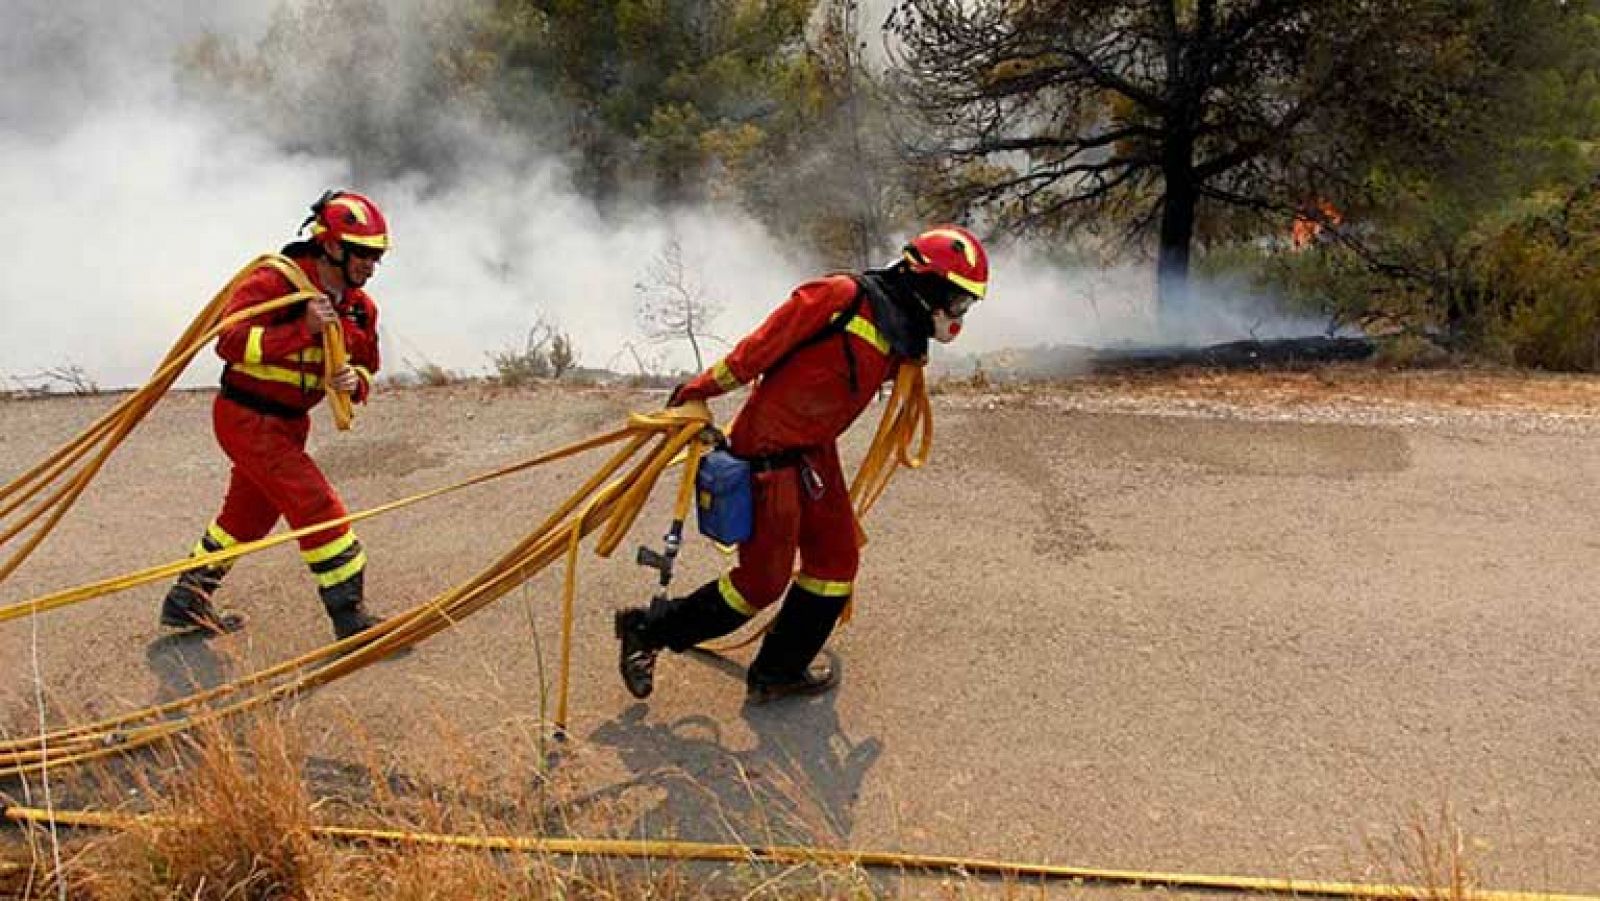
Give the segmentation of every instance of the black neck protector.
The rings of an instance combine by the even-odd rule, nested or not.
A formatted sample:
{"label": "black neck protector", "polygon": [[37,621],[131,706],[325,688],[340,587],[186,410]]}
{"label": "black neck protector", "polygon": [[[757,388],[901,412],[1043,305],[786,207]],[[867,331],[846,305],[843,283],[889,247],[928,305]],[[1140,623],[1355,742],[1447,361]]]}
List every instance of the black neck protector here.
{"label": "black neck protector", "polygon": [[858,280],[872,305],[874,324],[889,342],[892,350],[898,355],[911,359],[922,359],[927,355],[929,339],[933,332],[933,324],[931,315],[905,285],[898,269],[871,269],[862,273]]}

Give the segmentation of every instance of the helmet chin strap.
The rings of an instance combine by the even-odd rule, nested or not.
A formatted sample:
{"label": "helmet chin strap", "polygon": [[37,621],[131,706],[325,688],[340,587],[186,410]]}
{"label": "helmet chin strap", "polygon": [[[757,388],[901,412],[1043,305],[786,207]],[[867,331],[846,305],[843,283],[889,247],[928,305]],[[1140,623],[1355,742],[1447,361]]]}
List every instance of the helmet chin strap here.
{"label": "helmet chin strap", "polygon": [[[342,257],[337,261],[337,268],[342,278],[344,290],[359,287],[350,269],[350,265],[353,257],[348,248],[340,244],[339,249]],[[324,254],[332,258],[324,246]]]}

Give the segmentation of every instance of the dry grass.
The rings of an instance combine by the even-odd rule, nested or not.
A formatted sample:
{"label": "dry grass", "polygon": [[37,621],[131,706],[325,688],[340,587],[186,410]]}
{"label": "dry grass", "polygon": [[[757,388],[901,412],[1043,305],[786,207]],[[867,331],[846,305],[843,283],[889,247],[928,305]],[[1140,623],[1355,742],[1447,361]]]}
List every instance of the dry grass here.
{"label": "dry grass", "polygon": [[[376,745],[355,732],[362,764],[341,775],[345,784],[316,797],[307,785],[314,780],[295,720],[282,713],[267,713],[235,727],[213,727],[141,761],[135,768],[104,768],[74,792],[75,800],[95,809],[147,814],[119,833],[81,831],[69,840],[62,876],[68,897],[93,901],[179,899],[230,901],[513,898],[672,899],[719,897],[783,899],[872,897],[877,893],[863,871],[848,867],[726,866],[626,861],[416,845],[327,841],[313,835],[317,825],[336,824],[402,832],[577,837],[579,823],[631,823],[621,807],[569,806],[522,728],[509,728],[499,752],[482,748],[485,738],[440,731],[440,748],[452,781],[397,786],[390,762]],[[61,887],[48,873],[48,858],[36,855],[34,866],[0,864],[0,894],[43,899],[56,897]]]}
{"label": "dry grass", "polygon": [[[482,835],[572,835],[559,790],[539,763],[522,756],[508,761],[537,773],[530,790],[506,796],[505,759],[493,770],[456,766],[459,782],[442,789],[396,790],[382,752],[363,743],[363,791],[314,798],[308,787],[307,759],[292,718],[268,713],[231,731],[212,729],[129,772],[99,774],[106,797],[142,795],[141,812],[155,814],[120,833],[84,833],[71,840],[64,870],[67,897],[87,899],[258,901],[297,899],[420,901],[475,898],[681,899],[700,898],[819,899],[881,897],[1002,898],[1045,897],[1046,889],[1038,884],[984,881],[963,874],[881,882],[855,867],[653,863],[382,843],[343,843],[317,839],[312,832],[318,823],[356,824],[388,830]],[[1464,836],[1446,808],[1433,817],[1416,816],[1389,840],[1369,842],[1362,881],[1421,886],[1416,901],[1472,901],[1478,889]],[[56,898],[58,884],[0,866],[0,890],[31,898]],[[444,756],[456,761],[483,759],[457,735]],[[1091,889],[1071,885],[1066,893],[1082,897]]]}
{"label": "dry grass", "polygon": [[1378,863],[1368,875],[1369,879],[1400,885],[1418,886],[1424,889],[1416,895],[1417,901],[1472,901],[1480,887],[1465,835],[1447,804],[1442,806],[1432,815],[1414,811],[1407,824],[1385,840],[1368,840],[1367,855]]}
{"label": "dry grass", "polygon": [[84,865],[71,884],[85,897],[135,899],[190,898],[271,899],[308,897],[330,874],[328,862],[312,833],[312,801],[299,774],[305,757],[295,736],[276,719],[263,718],[248,725],[240,743],[220,727],[205,728],[188,744],[192,762],[170,787],[160,787],[155,772],[138,771],[133,776],[143,796],[156,798],[151,812],[162,819],[142,821],[122,837],[94,847],[83,857]]}

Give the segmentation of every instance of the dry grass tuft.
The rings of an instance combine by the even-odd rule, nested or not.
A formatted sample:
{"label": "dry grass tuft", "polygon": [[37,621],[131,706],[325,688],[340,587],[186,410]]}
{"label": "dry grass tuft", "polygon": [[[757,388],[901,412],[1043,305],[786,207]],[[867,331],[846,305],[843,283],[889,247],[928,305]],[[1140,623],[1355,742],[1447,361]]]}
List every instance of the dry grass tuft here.
{"label": "dry grass tuft", "polygon": [[312,898],[328,873],[327,861],[312,834],[312,801],[300,777],[305,757],[292,730],[279,717],[263,716],[245,723],[237,740],[222,727],[209,726],[185,743],[191,746],[191,764],[165,789],[157,792],[150,774],[136,776],[145,793],[155,797],[154,817],[90,853],[84,875],[75,881],[78,889],[93,898],[146,899],[181,898],[249,901]]}
{"label": "dry grass tuft", "polygon": [[1417,887],[1416,901],[1473,901],[1478,895],[1480,886],[1469,850],[1467,838],[1447,803],[1431,815],[1415,811],[1406,824],[1385,841],[1368,840],[1368,853],[1377,864],[1372,877],[1393,884]]}

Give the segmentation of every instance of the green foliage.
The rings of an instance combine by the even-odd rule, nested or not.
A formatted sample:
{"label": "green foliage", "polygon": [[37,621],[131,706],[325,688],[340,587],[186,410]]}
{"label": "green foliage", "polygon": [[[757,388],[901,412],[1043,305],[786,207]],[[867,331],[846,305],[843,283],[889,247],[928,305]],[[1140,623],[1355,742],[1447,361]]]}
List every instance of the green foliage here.
{"label": "green foliage", "polygon": [[491,112],[487,99],[492,73],[492,56],[467,26],[473,6],[432,1],[401,5],[377,0],[305,0],[277,4],[265,35],[253,47],[239,47],[217,35],[205,35],[178,54],[179,75],[188,89],[214,93],[287,149],[332,154],[349,161],[357,181],[418,172],[449,177],[468,161],[472,150],[460,139],[463,118],[484,121]]}
{"label": "green foliage", "polygon": [[[506,118],[534,130],[571,140],[581,181],[595,196],[605,199],[633,186],[642,187],[658,201],[673,202],[703,198],[715,172],[742,161],[718,156],[728,149],[745,158],[781,125],[782,89],[806,63],[803,30],[814,0],[720,0],[690,4],[651,0],[499,0],[480,12],[476,29],[498,61],[494,98]],[[731,133],[743,138],[730,144],[724,137]],[[566,111],[552,123],[552,110]]]}
{"label": "green foliage", "polygon": [[1324,124],[1330,139],[1342,142],[1347,176],[1338,191],[1330,191],[1344,219],[1326,243],[1299,253],[1287,247],[1288,217],[1276,221],[1277,232],[1251,243],[1249,253],[1229,252],[1224,265],[1255,273],[1303,309],[1324,311],[1338,321],[1386,332],[1427,332],[1440,344],[1523,365],[1568,368],[1593,368],[1592,320],[1575,238],[1565,246],[1541,236],[1558,214],[1581,217],[1585,195],[1577,188],[1600,167],[1600,8],[1594,2],[1536,3],[1479,0],[1459,6],[1457,21],[1417,32],[1428,66],[1407,58],[1384,63],[1399,67],[1401,91],[1366,111],[1372,121],[1354,124],[1337,117]]}
{"label": "green foliage", "polygon": [[[1071,0],[1046,4],[971,4],[938,0],[900,0],[895,25],[909,97],[934,124],[925,151],[938,167],[932,187],[948,204],[979,207],[1005,226],[1068,235],[1107,232],[1159,249],[1163,292],[1186,274],[1192,247],[1285,232],[1296,211],[1332,202],[1345,216],[1382,226],[1367,233],[1405,245],[1404,258],[1383,261],[1392,275],[1413,274],[1449,296],[1468,265],[1462,240],[1529,184],[1566,178],[1583,160],[1584,131],[1594,129],[1594,105],[1564,89],[1580,72],[1592,76],[1595,42],[1593,0],[1484,0],[1371,3],[1364,0],[1242,0],[1226,3]],[[1457,292],[1448,303],[1474,300]]]}
{"label": "green foliage", "polygon": [[[897,0],[895,28],[905,42],[888,77],[866,65],[860,0],[419,0],[279,0],[266,36],[251,47],[204,35],[180,55],[184,86],[221,95],[286,148],[349,159],[358,180],[403,174],[460,175],[480,156],[463,134],[491,134],[568,160],[582,190],[607,210],[633,200],[737,205],[829,265],[859,266],[886,259],[891,233],[914,221],[1033,222],[1068,246],[1102,254],[1131,234],[1177,235],[1207,267],[1255,274],[1305,311],[1379,331],[1419,332],[1529,366],[1594,367],[1583,238],[1558,243],[1530,224],[1588,208],[1570,197],[1600,166],[1600,0],[1231,0],[1219,3],[1075,0],[1043,4]],[[1297,253],[1287,246],[1292,216],[1327,200],[1342,214],[1338,240]],[[492,355],[500,376],[527,380],[565,371],[551,342]],[[1167,189],[1186,145],[1194,210],[1188,237],[1166,214],[1188,201]],[[1072,63],[1081,47],[1096,48],[1092,66]]]}
{"label": "green foliage", "polygon": [[1530,217],[1508,228],[1486,244],[1479,267],[1488,309],[1485,317],[1483,346],[1506,362],[1521,366],[1561,370],[1600,371],[1600,181],[1598,177],[1553,211]]}

